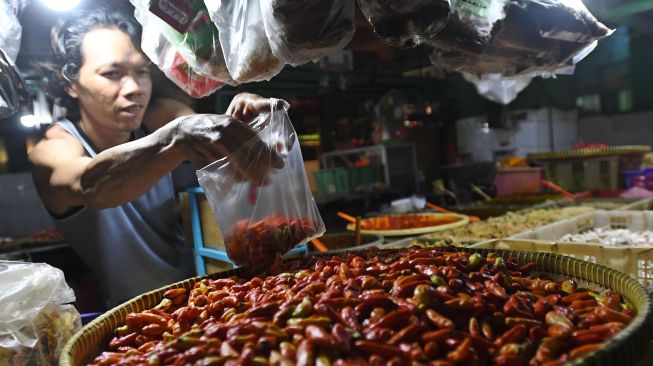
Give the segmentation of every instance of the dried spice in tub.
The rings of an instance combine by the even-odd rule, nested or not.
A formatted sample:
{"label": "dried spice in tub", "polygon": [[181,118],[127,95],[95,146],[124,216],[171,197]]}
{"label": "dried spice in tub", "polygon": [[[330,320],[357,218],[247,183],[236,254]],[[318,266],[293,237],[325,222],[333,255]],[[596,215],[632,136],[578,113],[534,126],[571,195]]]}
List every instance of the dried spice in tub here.
{"label": "dried spice in tub", "polygon": [[278,274],[246,280],[236,277],[198,281],[190,292],[182,288],[169,290],[157,308],[127,315],[126,324],[118,328],[106,351],[95,358],[92,364],[241,365],[401,365],[424,364],[451,365],[556,365],[582,357],[598,349],[633,320],[634,312],[618,293],[610,291],[597,292],[579,288],[572,279],[555,280],[534,272],[534,262],[520,266],[510,258],[484,257],[477,253],[449,252],[436,249],[410,248],[401,250],[372,250],[331,257],[309,257],[289,263],[276,270]]}

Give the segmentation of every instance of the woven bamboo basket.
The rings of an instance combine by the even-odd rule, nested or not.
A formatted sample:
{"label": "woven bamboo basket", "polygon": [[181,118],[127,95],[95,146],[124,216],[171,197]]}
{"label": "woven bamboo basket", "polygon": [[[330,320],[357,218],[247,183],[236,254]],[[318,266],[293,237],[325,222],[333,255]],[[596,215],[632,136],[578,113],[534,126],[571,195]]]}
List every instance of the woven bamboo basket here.
{"label": "woven bamboo basket", "polygon": [[[494,250],[470,248],[458,248],[458,250],[485,255],[496,253],[505,258],[514,257],[519,265],[534,261],[538,270],[556,276],[565,276],[575,278],[581,286],[596,289],[609,289],[619,292],[637,309],[637,315],[633,322],[609,341],[600,349],[581,358],[574,360],[573,365],[612,365],[617,366],[634,364],[649,346],[653,333],[653,302],[642,285],[629,276],[607,267],[566,256],[548,253],[538,253],[504,250]],[[190,290],[195,282],[202,278],[217,278],[233,276],[250,277],[241,267],[233,270],[213,274],[203,277],[196,277],[143,294],[107,312],[84,327],[69,340],[63,349],[60,358],[60,366],[74,366],[86,364],[106,348],[114,329],[123,323],[127,313],[142,311],[156,306],[161,300],[165,291],[171,288],[183,287]]]}

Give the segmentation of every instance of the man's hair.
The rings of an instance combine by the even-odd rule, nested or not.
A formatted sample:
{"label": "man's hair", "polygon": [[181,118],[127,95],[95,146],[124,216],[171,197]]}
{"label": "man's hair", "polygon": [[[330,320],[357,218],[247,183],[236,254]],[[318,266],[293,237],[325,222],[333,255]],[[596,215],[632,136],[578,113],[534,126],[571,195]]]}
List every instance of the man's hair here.
{"label": "man's hair", "polygon": [[110,7],[104,5],[88,9],[83,9],[70,13],[59,21],[51,30],[51,44],[52,50],[49,61],[41,63],[41,68],[44,72],[44,86],[49,96],[54,99],[55,103],[66,108],[68,117],[75,119],[79,117],[79,107],[77,101],[66,93],[65,87],[78,80],[80,68],[83,62],[81,48],[84,37],[88,32],[97,29],[118,29],[129,35],[135,47],[140,49],[141,27],[126,9],[114,6]]}

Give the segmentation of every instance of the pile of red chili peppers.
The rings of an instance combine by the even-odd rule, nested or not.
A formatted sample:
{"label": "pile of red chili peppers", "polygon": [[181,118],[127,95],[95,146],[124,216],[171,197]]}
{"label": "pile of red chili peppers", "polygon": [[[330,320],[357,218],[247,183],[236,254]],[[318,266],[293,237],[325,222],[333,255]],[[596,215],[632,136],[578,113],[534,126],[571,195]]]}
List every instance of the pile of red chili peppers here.
{"label": "pile of red chili peppers", "polygon": [[198,281],[190,292],[182,288],[167,290],[161,303],[153,309],[127,315],[125,325],[118,328],[106,351],[94,359],[93,365],[284,365],[461,365],[558,365],[599,349],[604,342],[627,326],[636,314],[617,292],[610,291],[596,292],[578,288],[573,280],[556,281],[533,273],[534,263],[519,266],[512,259],[424,248],[412,248],[400,250],[375,250],[331,257],[310,257],[284,264],[273,275],[245,280],[237,277]]}
{"label": "pile of red chili peppers", "polygon": [[277,255],[283,254],[314,235],[317,231],[317,224],[308,218],[293,218],[282,216],[268,216],[258,221],[242,220],[236,222],[232,227],[225,240],[225,248],[230,259],[235,263],[241,265],[246,265],[254,269],[262,269],[274,261]]}

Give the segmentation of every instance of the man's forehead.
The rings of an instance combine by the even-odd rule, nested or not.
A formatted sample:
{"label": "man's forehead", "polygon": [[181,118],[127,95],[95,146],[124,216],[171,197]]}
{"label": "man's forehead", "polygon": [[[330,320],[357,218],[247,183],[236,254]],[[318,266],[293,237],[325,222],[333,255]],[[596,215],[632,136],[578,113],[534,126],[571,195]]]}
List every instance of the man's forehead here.
{"label": "man's forehead", "polygon": [[81,45],[82,57],[85,63],[88,61],[99,64],[110,64],[117,65],[127,63],[132,63],[147,64],[148,60],[139,49],[135,47],[130,36],[126,33],[118,29],[112,28],[100,28],[89,31],[84,37]]}

